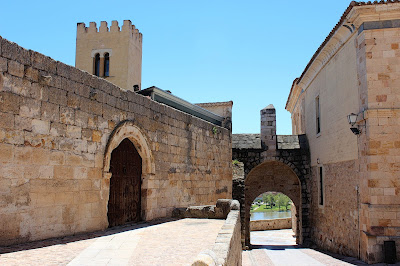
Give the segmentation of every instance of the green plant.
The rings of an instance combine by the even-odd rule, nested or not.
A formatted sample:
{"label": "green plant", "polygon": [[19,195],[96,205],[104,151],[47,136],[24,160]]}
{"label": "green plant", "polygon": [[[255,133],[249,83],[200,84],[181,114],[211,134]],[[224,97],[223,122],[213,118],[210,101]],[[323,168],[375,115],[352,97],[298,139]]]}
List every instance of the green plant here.
{"label": "green plant", "polygon": [[240,162],[236,159],[234,160],[232,160],[232,164],[234,165],[238,165]]}
{"label": "green plant", "polygon": [[212,132],[215,136],[218,132],[218,129],[215,127],[212,128]]}

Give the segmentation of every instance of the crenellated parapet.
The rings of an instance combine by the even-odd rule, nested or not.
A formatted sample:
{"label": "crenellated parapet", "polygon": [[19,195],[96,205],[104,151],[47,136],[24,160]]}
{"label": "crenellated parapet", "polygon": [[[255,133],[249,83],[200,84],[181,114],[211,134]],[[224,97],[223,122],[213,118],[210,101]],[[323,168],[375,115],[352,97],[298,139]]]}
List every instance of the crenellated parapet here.
{"label": "crenellated parapet", "polygon": [[120,27],[118,21],[114,20],[114,22],[113,20],[110,27],[109,27],[107,22],[105,21],[101,21],[100,26],[98,28],[96,22],[91,22],[89,23],[89,27],[86,27],[85,23],[77,23],[77,34],[78,36],[82,36],[85,34],[107,34],[108,32],[115,33],[119,32],[124,34],[126,33],[130,34],[132,38],[138,39],[141,43],[142,39],[142,33],[134,26],[130,20],[124,20],[123,23],[122,27]]}

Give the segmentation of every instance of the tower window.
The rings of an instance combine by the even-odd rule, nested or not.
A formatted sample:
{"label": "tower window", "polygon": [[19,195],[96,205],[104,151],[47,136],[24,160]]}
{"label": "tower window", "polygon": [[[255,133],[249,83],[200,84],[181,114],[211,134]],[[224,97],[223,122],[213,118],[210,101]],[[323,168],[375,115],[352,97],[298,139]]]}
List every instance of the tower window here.
{"label": "tower window", "polygon": [[95,56],[94,61],[94,75],[99,76],[100,76],[100,54],[97,53]]}
{"label": "tower window", "polygon": [[109,68],[110,60],[109,53],[105,53],[104,58],[104,76],[107,77],[109,76]]}

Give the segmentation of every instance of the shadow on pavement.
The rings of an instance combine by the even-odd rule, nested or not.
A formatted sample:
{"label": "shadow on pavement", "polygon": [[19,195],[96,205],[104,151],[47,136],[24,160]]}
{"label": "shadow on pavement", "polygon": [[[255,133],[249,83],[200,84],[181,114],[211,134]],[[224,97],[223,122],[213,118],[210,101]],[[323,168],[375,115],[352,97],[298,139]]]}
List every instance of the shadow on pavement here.
{"label": "shadow on pavement", "polygon": [[252,249],[260,249],[277,250],[294,249],[299,248],[299,246],[297,245],[251,245]]}
{"label": "shadow on pavement", "polygon": [[56,245],[61,245],[73,242],[92,239],[98,237],[107,236],[119,233],[138,229],[147,227],[178,220],[179,219],[168,218],[166,219],[160,219],[152,221],[144,221],[136,223],[130,223],[120,226],[112,227],[102,231],[98,231],[87,233],[81,233],[69,236],[53,238],[18,244],[7,246],[0,247],[0,254],[12,253],[15,252],[34,249],[46,247]]}

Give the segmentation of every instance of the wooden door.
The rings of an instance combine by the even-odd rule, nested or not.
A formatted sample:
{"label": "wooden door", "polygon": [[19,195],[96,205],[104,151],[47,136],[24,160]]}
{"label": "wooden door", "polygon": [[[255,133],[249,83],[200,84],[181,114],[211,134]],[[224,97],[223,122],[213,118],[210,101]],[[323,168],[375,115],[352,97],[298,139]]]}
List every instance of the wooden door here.
{"label": "wooden door", "polygon": [[142,164],[142,160],[139,154],[133,144],[129,139],[124,139],[116,149],[114,149],[111,155],[110,170],[112,174],[110,181],[110,193],[108,205],[108,219],[110,227],[125,224],[131,222],[136,222],[140,221],[141,211],[141,184]]}

